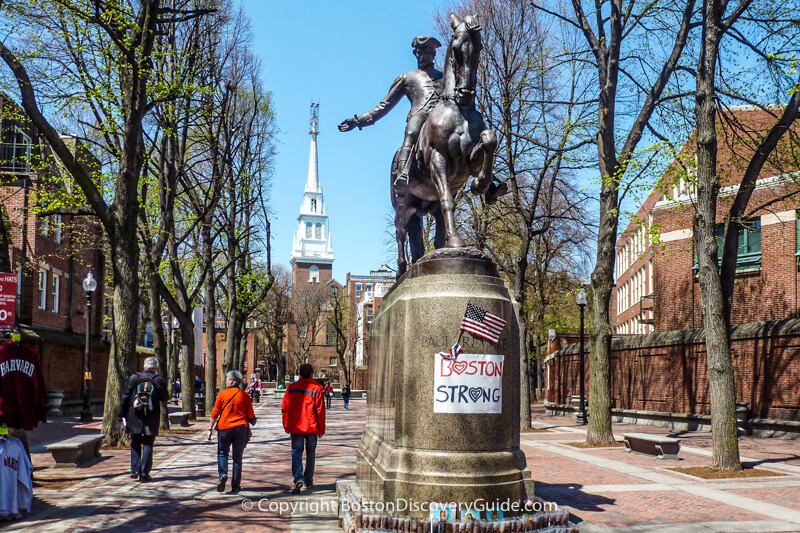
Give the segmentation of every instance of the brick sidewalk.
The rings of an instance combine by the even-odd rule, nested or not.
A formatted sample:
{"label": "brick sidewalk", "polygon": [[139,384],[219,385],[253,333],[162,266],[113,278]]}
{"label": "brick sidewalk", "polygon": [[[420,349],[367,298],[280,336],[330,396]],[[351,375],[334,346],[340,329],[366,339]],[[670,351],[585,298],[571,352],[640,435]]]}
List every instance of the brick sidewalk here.
{"label": "brick sidewalk", "polygon": [[550,428],[548,433],[524,433],[521,440],[536,486],[537,495],[569,507],[582,532],[602,531],[607,533],[643,531],[684,533],[722,531],[800,532],[800,441],[746,437],[740,439],[740,451],[744,464],[787,474],[779,477],[761,477],[733,480],[705,480],[667,470],[672,467],[705,466],[710,464],[711,433],[676,431],[650,426],[614,423],[614,434],[621,439],[624,432],[653,433],[681,438],[680,461],[660,461],[653,457],[627,453],[622,448],[578,449],[565,443],[585,440],[585,426],[578,426],[572,418],[546,415],[540,405],[533,408],[536,427]]}
{"label": "brick sidewalk", "polygon": [[[87,468],[51,469],[52,459],[43,452],[43,443],[81,431],[97,431],[96,425],[84,426],[67,419],[40,427],[31,436],[36,480],[61,480],[66,486],[56,488],[36,487],[33,512],[24,519],[0,527],[2,531],[67,532],[108,531],[115,533],[147,531],[249,532],[253,531],[336,532],[334,490],[336,479],[354,479],[355,455],[365,420],[365,402],[351,401],[351,410],[344,412],[339,401],[329,414],[328,433],[318,444],[316,486],[312,493],[291,496],[289,440],[282,430],[278,400],[268,399],[255,407],[259,418],[253,441],[245,451],[243,489],[239,496],[215,492],[216,474],[215,444],[204,441],[204,433],[162,435],[157,442],[152,484],[140,484],[128,478],[129,454],[128,450],[105,450],[101,462]],[[681,437],[683,446],[680,461],[661,461],[648,456],[627,454],[623,449],[577,449],[564,443],[585,440],[585,426],[577,426],[571,418],[546,416],[541,407],[535,407],[534,422],[539,428],[552,428],[547,432],[522,434],[522,443],[536,486],[537,495],[569,507],[574,520],[584,532],[678,532],[743,531],[800,532],[800,441],[742,437],[741,450],[744,462],[788,475],[777,477],[708,481],[666,470],[673,466],[697,466],[710,464],[710,434],[699,432],[675,432],[657,427],[614,424],[616,435],[632,430]],[[291,513],[288,505],[305,504]]]}
{"label": "brick sidewalk", "polygon": [[[50,429],[46,424],[31,434],[35,480],[61,480],[70,486],[51,489],[36,486],[32,512],[21,520],[0,526],[1,531],[68,532],[107,531],[115,533],[149,531],[257,532],[287,531],[336,531],[335,479],[353,479],[355,475],[355,453],[364,424],[365,403],[357,401],[351,402],[351,410],[343,410],[339,401],[329,413],[327,433],[317,446],[317,466],[314,491],[296,496],[291,495],[291,465],[289,440],[282,428],[279,400],[268,399],[255,406],[259,422],[254,429],[253,439],[245,451],[242,492],[237,495],[216,492],[216,443],[205,441],[206,432],[162,435],[157,438],[151,483],[143,484],[129,479],[129,450],[103,450],[103,460],[89,467],[70,469],[49,469],[53,459],[44,452],[43,444],[78,432],[97,431],[98,423],[83,427],[70,421],[56,422]],[[208,422],[200,422],[192,427],[206,429]],[[301,503],[307,507],[289,510]],[[324,512],[314,513],[315,505]]]}

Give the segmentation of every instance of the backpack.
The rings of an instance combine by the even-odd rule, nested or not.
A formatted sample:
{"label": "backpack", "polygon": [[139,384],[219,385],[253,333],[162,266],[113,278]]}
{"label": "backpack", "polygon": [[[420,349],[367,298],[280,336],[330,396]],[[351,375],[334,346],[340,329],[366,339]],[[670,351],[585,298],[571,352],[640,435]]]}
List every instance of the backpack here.
{"label": "backpack", "polygon": [[152,397],[155,391],[155,388],[152,379],[153,378],[140,376],[140,380],[135,389],[132,405],[135,411],[139,414],[146,415],[153,410],[153,404]]}

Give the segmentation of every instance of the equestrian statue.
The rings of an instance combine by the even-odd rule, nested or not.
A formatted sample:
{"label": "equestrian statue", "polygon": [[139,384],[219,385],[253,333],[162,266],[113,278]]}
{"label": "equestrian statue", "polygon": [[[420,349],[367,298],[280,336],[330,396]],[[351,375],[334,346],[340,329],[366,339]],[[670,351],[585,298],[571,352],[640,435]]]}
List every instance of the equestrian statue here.
{"label": "equestrian statue", "polygon": [[457,233],[454,214],[454,196],[467,182],[470,177],[474,177],[469,189],[473,194],[483,195],[488,203],[493,203],[507,191],[507,185],[494,179],[492,172],[497,139],[494,132],[487,129],[481,115],[475,107],[479,55],[482,48],[481,29],[475,16],[467,16],[463,21],[451,14],[450,21],[453,31],[445,59],[444,74],[433,67],[436,50],[441,45],[434,37],[420,36],[411,41],[418,68],[398,77],[381,103],[369,112],[343,121],[338,128],[343,132],[371,125],[389,112],[405,95],[411,102],[403,144],[395,154],[391,169],[391,198],[395,213],[396,238],[398,246],[398,277],[407,270],[406,241],[410,243],[412,264],[424,255],[423,216],[430,213],[435,220],[434,248],[463,248],[464,243]]}

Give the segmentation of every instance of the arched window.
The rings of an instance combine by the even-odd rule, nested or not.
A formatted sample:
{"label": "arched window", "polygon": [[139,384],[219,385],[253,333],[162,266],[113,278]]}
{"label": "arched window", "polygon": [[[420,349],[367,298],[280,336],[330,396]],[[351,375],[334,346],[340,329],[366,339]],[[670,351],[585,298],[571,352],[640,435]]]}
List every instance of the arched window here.
{"label": "arched window", "polygon": [[322,235],[322,225],[321,223],[317,223],[315,229],[315,239],[321,240],[323,238]]}
{"label": "arched window", "polygon": [[312,283],[318,283],[319,281],[319,268],[316,266],[311,266],[309,270],[309,282]]}
{"label": "arched window", "polygon": [[312,224],[309,222],[307,222],[306,225],[306,238],[310,239],[312,236]]}
{"label": "arched window", "polygon": [[317,209],[316,208],[317,203],[316,199],[312,199],[311,202],[311,208],[312,212],[316,212]]}

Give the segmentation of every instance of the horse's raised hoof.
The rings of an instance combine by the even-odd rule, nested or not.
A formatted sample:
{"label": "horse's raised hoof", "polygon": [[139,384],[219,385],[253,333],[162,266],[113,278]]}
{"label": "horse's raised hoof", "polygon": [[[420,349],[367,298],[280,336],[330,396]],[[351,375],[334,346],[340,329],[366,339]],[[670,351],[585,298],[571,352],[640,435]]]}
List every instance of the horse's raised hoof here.
{"label": "horse's raised hoof", "polygon": [[505,182],[497,181],[493,181],[490,185],[484,197],[487,204],[491,205],[495,203],[501,197],[508,193],[508,186]]}
{"label": "horse's raised hoof", "polygon": [[470,188],[470,192],[474,195],[478,195],[485,194],[492,184],[491,180],[486,184],[482,182],[478,178],[472,181]]}

